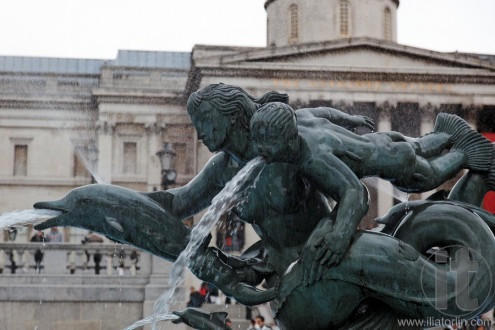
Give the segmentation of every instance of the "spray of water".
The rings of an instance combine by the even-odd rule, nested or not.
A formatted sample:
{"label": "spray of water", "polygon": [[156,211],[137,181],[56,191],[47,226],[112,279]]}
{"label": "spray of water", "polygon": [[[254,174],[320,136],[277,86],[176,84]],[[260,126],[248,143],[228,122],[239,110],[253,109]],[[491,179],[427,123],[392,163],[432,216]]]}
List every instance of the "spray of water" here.
{"label": "spray of water", "polygon": [[365,184],[373,187],[377,189],[381,192],[393,197],[398,200],[402,202],[406,202],[408,199],[408,193],[400,191],[394,187],[388,182],[375,177],[368,177],[361,180],[365,183]]}
{"label": "spray of water", "polygon": [[28,209],[30,210],[16,211],[0,214],[0,229],[4,228],[13,227],[25,226],[31,224],[35,225],[44,221],[62,214],[61,211],[42,209]]}
{"label": "spray of water", "polygon": [[227,212],[233,207],[244,201],[247,197],[247,191],[255,185],[265,164],[262,159],[258,157],[252,160],[232,179],[212,201],[212,204],[191,233],[189,242],[187,246],[175,262],[171,270],[171,275],[169,281],[170,287],[156,302],[154,306],[154,314],[133,324],[124,330],[131,330],[152,322],[154,330],[156,322],[161,320],[162,314],[165,318],[169,313],[170,305],[175,302],[176,298],[175,294],[177,289],[182,285],[184,279],[185,271],[190,264],[190,260],[208,235],[212,230],[222,215]]}
{"label": "spray of water", "polygon": [[[77,132],[77,130],[69,130],[66,123],[80,121],[79,119],[68,115],[64,112],[57,111],[54,105],[51,101],[45,101],[45,103],[49,105],[50,115],[50,120],[58,121],[61,120],[65,122],[59,127],[57,127],[57,131],[65,138],[72,147],[77,157],[83,164],[86,169],[90,173],[97,183],[103,184],[104,182],[97,172],[96,166],[96,162],[90,159],[95,156],[89,154],[89,149],[94,146],[94,141],[88,140],[88,136],[91,136],[95,129],[91,124],[83,128],[83,132],[80,132],[76,140],[73,139],[73,134]],[[41,92],[34,87],[28,88],[23,84],[21,84],[22,92],[27,95],[32,95],[37,99],[45,99]],[[86,141],[86,148],[81,149],[79,145],[76,145],[76,141]],[[22,78],[21,74],[17,74],[17,78]],[[79,113],[84,110],[78,110]]]}
{"label": "spray of water", "polygon": [[66,138],[71,145],[76,154],[76,157],[81,160],[84,166],[95,180],[98,184],[103,184],[105,183],[103,179],[101,178],[97,172],[96,163],[95,161],[90,161],[90,156],[88,152],[84,152],[79,148],[75,145],[73,141],[69,139],[67,135],[65,135]]}

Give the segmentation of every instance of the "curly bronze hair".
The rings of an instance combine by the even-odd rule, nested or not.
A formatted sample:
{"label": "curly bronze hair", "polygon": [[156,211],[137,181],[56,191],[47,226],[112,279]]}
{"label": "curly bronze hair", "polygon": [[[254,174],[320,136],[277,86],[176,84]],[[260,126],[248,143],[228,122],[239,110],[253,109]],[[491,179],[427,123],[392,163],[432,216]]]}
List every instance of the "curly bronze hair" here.
{"label": "curly bronze hair", "polygon": [[250,123],[251,134],[262,129],[266,132],[270,132],[275,133],[282,138],[289,140],[297,136],[298,135],[297,122],[295,111],[287,104],[278,102],[273,102],[260,107],[258,110],[252,117]]}
{"label": "curly bronze hair", "polygon": [[250,95],[240,87],[220,83],[209,85],[191,94],[187,102],[187,109],[188,113],[192,113],[198,109],[202,101],[208,101],[220,111],[223,115],[235,117],[239,128],[243,130],[249,137],[249,122],[254,113],[263,105],[272,102],[280,102],[287,103],[289,98],[287,94],[272,91],[265,94],[259,98],[255,98]]}

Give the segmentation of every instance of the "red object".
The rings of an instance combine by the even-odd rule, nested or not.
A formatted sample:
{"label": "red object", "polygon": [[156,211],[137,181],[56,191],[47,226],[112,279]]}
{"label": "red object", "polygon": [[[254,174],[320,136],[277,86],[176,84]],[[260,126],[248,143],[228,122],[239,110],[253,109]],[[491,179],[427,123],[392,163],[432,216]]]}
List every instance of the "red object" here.
{"label": "red object", "polygon": [[[491,191],[485,195],[485,197],[483,203],[483,208],[492,213],[495,213],[495,192]],[[490,141],[494,142],[495,140],[495,133],[483,133],[481,134],[490,140]]]}
{"label": "red object", "polygon": [[490,132],[492,133],[481,133],[481,134],[492,142],[495,142],[495,132]]}

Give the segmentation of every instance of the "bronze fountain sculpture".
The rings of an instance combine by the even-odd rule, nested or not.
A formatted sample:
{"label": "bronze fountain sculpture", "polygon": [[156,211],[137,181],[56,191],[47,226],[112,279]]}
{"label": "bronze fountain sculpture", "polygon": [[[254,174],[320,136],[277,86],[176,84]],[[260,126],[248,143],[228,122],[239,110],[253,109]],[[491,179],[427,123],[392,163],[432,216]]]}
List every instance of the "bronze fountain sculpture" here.
{"label": "bronze fountain sculpture", "polygon": [[[282,329],[396,329],[398,319],[459,318],[468,319],[495,307],[495,290],[492,283],[495,266],[495,216],[480,208],[485,192],[495,189],[495,154],[493,145],[457,116],[439,113],[432,133],[419,138],[406,137],[396,132],[382,132],[357,135],[351,131],[360,125],[372,129],[374,124],[368,117],[348,115],[332,108],[291,109],[287,104],[288,95],[271,91],[257,100],[238,87],[215,83],[193,93],[188,100],[187,109],[200,140],[215,154],[196,177],[184,187],[149,193],[141,193],[110,185],[91,185],[75,189],[60,201],[35,203],[34,207],[59,210],[64,213],[37,226],[38,230],[56,226],[73,226],[87,228],[122,243],[130,244],[174,262],[188,243],[191,230],[180,221],[205,209],[225,185],[253,158],[261,155],[267,164],[258,171],[258,184],[249,190],[247,199],[231,209],[244,221],[252,225],[261,239],[239,257],[227,255],[203,241],[189,268],[201,280],[210,282],[242,304],[253,305],[270,301],[275,318]],[[398,189],[408,192],[424,192],[435,188],[458,173],[462,169],[469,170],[446,197],[442,191],[425,200],[398,204],[376,222],[385,225],[373,231],[356,231],[356,227],[368,210],[368,193],[360,178],[375,176],[391,181]],[[197,328],[208,329],[229,329],[221,320],[198,310],[188,309],[177,314],[183,322]],[[255,287],[265,280],[268,289],[261,291]],[[329,206],[329,197],[337,203],[333,210]],[[476,270],[470,268],[475,262]]]}

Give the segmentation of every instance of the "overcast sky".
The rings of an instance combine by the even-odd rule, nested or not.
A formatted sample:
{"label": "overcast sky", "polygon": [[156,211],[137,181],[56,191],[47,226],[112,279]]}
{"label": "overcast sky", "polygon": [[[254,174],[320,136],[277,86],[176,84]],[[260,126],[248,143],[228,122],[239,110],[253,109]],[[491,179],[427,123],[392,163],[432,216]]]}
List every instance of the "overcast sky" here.
{"label": "overcast sky", "polygon": [[[41,56],[114,59],[119,49],[171,51],[190,51],[194,44],[264,46],[266,42],[266,14],[264,8],[264,0],[55,0],[0,0],[0,55]],[[495,0],[401,0],[398,15],[398,43],[440,51],[456,51],[495,54]]]}

